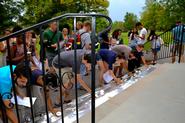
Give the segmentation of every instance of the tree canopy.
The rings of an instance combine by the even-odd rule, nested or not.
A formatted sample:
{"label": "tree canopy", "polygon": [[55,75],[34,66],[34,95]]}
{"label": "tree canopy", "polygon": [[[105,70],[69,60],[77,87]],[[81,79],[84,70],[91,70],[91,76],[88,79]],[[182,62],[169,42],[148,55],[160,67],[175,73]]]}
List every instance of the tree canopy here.
{"label": "tree canopy", "polygon": [[165,30],[170,28],[176,24],[174,23],[178,21],[185,22],[185,16],[184,12],[185,8],[185,1],[183,0],[146,0],[145,6],[143,11],[141,15],[141,20],[147,28],[152,29],[161,30]]}
{"label": "tree canopy", "polygon": [[124,27],[127,31],[132,29],[134,27],[138,20],[137,17],[138,16],[133,13],[131,13],[127,12],[124,18]]}
{"label": "tree canopy", "polygon": [[[49,19],[53,17],[67,13],[78,13],[82,11],[85,13],[94,12],[103,13],[108,15],[107,7],[109,6],[109,2],[106,0],[3,0],[3,2],[0,2],[1,18],[0,20],[2,21],[0,27],[1,30],[11,27],[13,23],[17,23],[22,26],[29,26],[40,22]],[[105,20],[97,19],[99,20],[96,21],[101,22],[100,27],[98,27],[99,29],[102,25],[103,26],[104,21],[106,25]]]}

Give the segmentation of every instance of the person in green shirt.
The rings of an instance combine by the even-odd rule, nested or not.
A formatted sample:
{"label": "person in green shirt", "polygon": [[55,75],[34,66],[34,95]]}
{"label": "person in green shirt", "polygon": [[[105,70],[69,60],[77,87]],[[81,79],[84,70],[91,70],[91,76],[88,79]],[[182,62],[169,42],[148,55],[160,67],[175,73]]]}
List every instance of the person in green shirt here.
{"label": "person in green shirt", "polygon": [[48,64],[49,68],[52,68],[52,62],[53,58],[57,55],[57,41],[61,42],[62,40],[63,42],[63,37],[61,32],[59,31],[57,31],[57,22],[51,22],[49,26],[49,28],[44,31],[44,37],[45,55],[48,61]]}

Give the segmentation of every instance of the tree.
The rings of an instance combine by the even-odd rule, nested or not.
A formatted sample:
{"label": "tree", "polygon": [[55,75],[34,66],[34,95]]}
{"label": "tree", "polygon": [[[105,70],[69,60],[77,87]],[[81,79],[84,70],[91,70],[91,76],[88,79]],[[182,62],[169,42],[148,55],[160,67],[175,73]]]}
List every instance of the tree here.
{"label": "tree", "polygon": [[165,13],[165,9],[160,3],[155,0],[147,0],[146,3],[146,7],[145,5],[144,10],[141,15],[141,21],[145,26],[145,27],[149,29],[160,30],[165,28],[165,24],[164,20],[165,18],[164,19]]}
{"label": "tree", "polygon": [[22,3],[21,1],[9,0],[1,0],[0,3],[0,33],[2,33],[4,29],[12,27],[14,25],[15,25],[16,20],[18,19],[21,14],[21,13],[23,10]]}
{"label": "tree", "polygon": [[124,31],[125,30],[124,26],[124,22],[120,21],[115,21],[113,24],[112,29],[113,31],[117,29],[120,29]]}
{"label": "tree", "polygon": [[167,22],[168,20],[169,24],[174,25],[175,22],[177,21],[181,21],[185,23],[185,16],[184,12],[185,8],[185,0],[160,0],[160,2],[164,7],[165,5],[165,10],[167,17],[166,19],[168,19]]}
{"label": "tree", "polygon": [[144,10],[141,15],[141,20],[147,28],[152,29],[161,30],[165,30],[169,29],[173,26],[174,26],[176,21],[181,21],[185,23],[185,16],[184,12],[185,8],[185,1],[183,0],[146,0],[146,4],[145,5]]}
{"label": "tree", "polygon": [[133,28],[137,22],[138,21],[137,16],[133,13],[131,13],[127,12],[124,18],[124,26],[127,31]]}
{"label": "tree", "polygon": [[[21,24],[26,26],[35,24],[40,22],[51,18],[57,16],[67,13],[78,13],[82,11],[85,13],[95,12],[98,13],[103,13],[107,15],[108,15],[107,6],[108,8],[109,2],[106,0],[95,0],[97,1],[91,0],[43,0],[25,0],[24,9],[25,7],[25,12],[23,16],[19,19],[19,21]],[[97,28],[100,31],[103,26],[104,28],[106,24],[105,20],[97,19],[97,22],[101,22],[101,24],[98,23]],[[65,19],[61,21],[65,23],[69,23],[70,26],[72,21],[73,20],[67,20]]]}

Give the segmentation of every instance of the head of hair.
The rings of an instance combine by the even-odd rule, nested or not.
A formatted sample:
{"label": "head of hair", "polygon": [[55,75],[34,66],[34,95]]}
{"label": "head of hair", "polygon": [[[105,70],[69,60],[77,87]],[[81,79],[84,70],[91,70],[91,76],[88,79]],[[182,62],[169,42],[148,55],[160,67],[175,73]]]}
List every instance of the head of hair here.
{"label": "head of hair", "polygon": [[141,44],[136,45],[140,48],[144,48],[144,46],[145,45]]}
{"label": "head of hair", "polygon": [[12,32],[16,32],[23,29],[22,28],[22,27],[17,25],[17,26],[14,27],[12,31]]}
{"label": "head of hair", "polygon": [[138,26],[142,26],[144,25],[140,22],[137,22],[135,26],[138,27]]}
{"label": "head of hair", "polygon": [[84,60],[87,60],[87,63],[91,63],[92,58],[91,55],[92,54],[85,54],[84,56]]}
{"label": "head of hair", "polygon": [[181,24],[181,21],[176,21],[177,26],[178,25]]}
{"label": "head of hair", "polygon": [[[15,26],[12,31],[13,33],[18,31],[22,30],[22,27],[18,26]],[[20,38],[21,38],[21,34],[20,34],[15,37]]]}
{"label": "head of hair", "polygon": [[112,34],[112,38],[117,39],[118,39],[119,33],[121,30],[122,29],[118,29],[114,30],[114,32]]}
{"label": "head of hair", "polygon": [[14,71],[14,73],[16,76],[16,78],[18,78],[22,76],[27,77],[25,78],[29,78],[30,75],[31,77],[31,68],[28,66],[26,66],[25,62],[20,62],[22,63],[19,63],[16,67]]}
{"label": "head of hair", "polygon": [[[156,37],[157,37],[156,32],[155,30],[151,30],[149,36],[148,35],[148,40],[153,40],[155,36]],[[151,39],[151,37],[152,37],[152,38]]]}
{"label": "head of hair", "polygon": [[36,38],[36,33],[32,31],[31,34],[32,32],[32,38]]}
{"label": "head of hair", "polygon": [[99,36],[101,37],[103,41],[107,41],[108,43],[109,39],[108,33],[103,33]]}
{"label": "head of hair", "polygon": [[85,27],[90,26],[91,28],[91,22],[89,21],[85,21],[84,24]]}
{"label": "head of hair", "polygon": [[80,21],[78,21],[77,24],[80,28],[81,30],[83,27],[83,23]]}
{"label": "head of hair", "polygon": [[11,30],[9,29],[5,29],[4,32],[4,34],[7,32],[11,33]]}
{"label": "head of hair", "polygon": [[121,59],[125,59],[125,55],[126,54],[122,53],[116,56],[118,57],[116,58]]}

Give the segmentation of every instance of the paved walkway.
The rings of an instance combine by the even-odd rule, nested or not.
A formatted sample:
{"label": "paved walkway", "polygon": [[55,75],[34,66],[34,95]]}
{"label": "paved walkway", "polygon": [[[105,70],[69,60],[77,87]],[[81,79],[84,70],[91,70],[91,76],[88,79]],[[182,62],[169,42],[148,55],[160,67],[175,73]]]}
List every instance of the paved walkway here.
{"label": "paved walkway", "polygon": [[[96,123],[185,123],[185,64],[164,64],[159,66],[156,70],[125,91],[96,109]],[[90,113],[80,119],[80,123],[90,123]]]}

